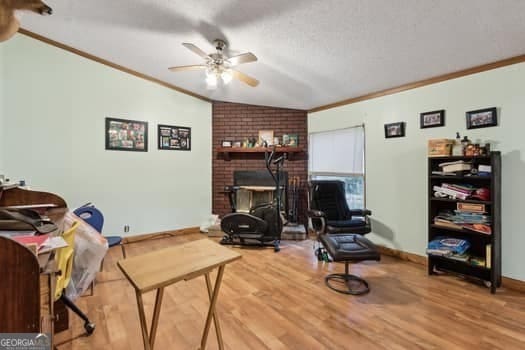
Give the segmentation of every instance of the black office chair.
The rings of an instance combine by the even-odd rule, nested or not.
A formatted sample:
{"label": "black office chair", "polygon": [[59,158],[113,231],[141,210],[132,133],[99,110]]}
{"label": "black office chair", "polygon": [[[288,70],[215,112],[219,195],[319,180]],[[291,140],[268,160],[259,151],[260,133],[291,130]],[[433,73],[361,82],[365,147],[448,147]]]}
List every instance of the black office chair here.
{"label": "black office chair", "polygon": [[336,180],[312,180],[309,185],[308,217],[312,228],[318,235],[323,234],[330,234],[351,233],[363,235],[371,232],[371,225],[368,216],[371,215],[371,211],[367,209],[350,209],[348,206],[345,193],[345,182]]}

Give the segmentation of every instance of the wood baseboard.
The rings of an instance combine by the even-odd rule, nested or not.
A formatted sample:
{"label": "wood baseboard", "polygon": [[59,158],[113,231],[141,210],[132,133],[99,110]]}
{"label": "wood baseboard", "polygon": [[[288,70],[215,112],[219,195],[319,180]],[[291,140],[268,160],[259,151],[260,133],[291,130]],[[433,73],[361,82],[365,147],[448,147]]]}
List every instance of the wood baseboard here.
{"label": "wood baseboard", "polygon": [[[402,260],[411,262],[426,266],[428,262],[427,257],[416,254],[406,252],[383,246],[378,245],[377,248],[380,253],[381,254],[398,258]],[[513,279],[508,277],[502,276],[502,287],[516,291],[520,292],[525,293],[525,281]]]}
{"label": "wood baseboard", "polygon": [[158,239],[176,236],[181,235],[194,234],[200,232],[199,227],[189,227],[186,228],[175,230],[166,231],[155,233],[144,234],[131,236],[123,238],[123,243],[126,244],[137,243],[145,240]]}
{"label": "wood baseboard", "polygon": [[402,260],[408,261],[422,265],[426,266],[427,264],[427,257],[394,249],[383,246],[378,245],[377,247],[381,255],[382,254],[398,258]]}
{"label": "wood baseboard", "polygon": [[525,281],[518,280],[503,276],[502,277],[502,286],[509,289],[520,292],[525,293]]}

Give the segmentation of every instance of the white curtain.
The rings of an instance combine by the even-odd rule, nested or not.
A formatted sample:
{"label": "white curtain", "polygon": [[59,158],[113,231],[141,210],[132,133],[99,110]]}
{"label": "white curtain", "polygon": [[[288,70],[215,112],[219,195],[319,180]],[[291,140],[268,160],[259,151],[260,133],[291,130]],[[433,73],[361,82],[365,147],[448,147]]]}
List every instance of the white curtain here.
{"label": "white curtain", "polygon": [[309,136],[309,174],[335,173],[342,174],[364,175],[364,141],[364,125],[355,127],[331,131],[312,133]]}

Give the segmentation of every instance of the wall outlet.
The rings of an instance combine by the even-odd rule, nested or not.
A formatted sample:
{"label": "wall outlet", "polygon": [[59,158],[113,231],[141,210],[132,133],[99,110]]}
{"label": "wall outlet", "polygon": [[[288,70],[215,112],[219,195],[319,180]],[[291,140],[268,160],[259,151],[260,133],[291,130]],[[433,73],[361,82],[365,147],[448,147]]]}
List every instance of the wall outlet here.
{"label": "wall outlet", "polygon": [[130,227],[128,226],[130,225],[124,225],[124,231],[125,233],[129,232]]}

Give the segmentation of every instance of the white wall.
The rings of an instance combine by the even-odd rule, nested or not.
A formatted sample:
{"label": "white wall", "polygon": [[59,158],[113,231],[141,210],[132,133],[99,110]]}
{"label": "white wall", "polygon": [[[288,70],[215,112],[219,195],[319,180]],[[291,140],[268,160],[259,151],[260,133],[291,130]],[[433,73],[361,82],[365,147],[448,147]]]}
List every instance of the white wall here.
{"label": "white wall", "polygon": [[[130,234],[156,232],[199,225],[211,212],[211,104],[116,70],[24,36],[18,35],[4,45],[5,87],[4,98],[6,116],[3,129],[7,149],[3,150],[5,170],[12,179],[25,179],[32,189],[39,189],[57,193],[65,198],[70,209],[89,201],[95,203],[105,214],[104,233],[123,233],[123,225],[130,225]],[[105,117],[113,117],[149,121],[149,152],[105,151]],[[157,123],[192,127],[192,152],[157,150]]]}
{"label": "white wall", "polygon": [[[524,139],[525,121],[524,115],[525,107],[525,62],[400,93],[310,114],[308,119],[310,132],[334,129],[365,123],[366,135],[366,206],[373,211],[373,233],[370,237],[377,243],[416,254],[425,255],[427,231],[427,140],[433,138],[454,138],[456,130],[474,140],[490,141],[494,149],[502,151],[502,233],[503,275],[525,281],[525,232],[523,218],[525,211],[525,143]],[[470,110],[498,106],[499,126],[466,131],[465,112]],[[419,113],[439,109],[446,109],[446,127],[419,129]],[[384,139],[384,123],[406,121],[406,138]]]}

